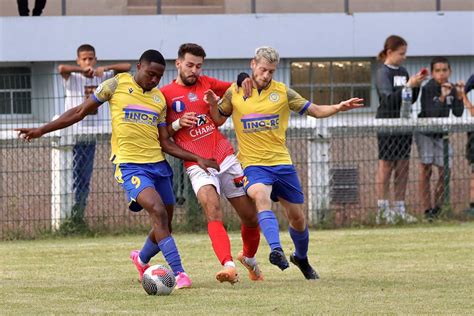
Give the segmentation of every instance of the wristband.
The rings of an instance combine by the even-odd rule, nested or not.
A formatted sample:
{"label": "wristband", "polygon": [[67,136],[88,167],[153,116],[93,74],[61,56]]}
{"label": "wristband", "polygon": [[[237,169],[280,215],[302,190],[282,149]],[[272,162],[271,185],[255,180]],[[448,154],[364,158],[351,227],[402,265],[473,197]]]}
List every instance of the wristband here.
{"label": "wristband", "polygon": [[173,121],[171,126],[174,131],[178,131],[179,130],[182,128],[180,124],[180,119],[176,119],[178,120]]}

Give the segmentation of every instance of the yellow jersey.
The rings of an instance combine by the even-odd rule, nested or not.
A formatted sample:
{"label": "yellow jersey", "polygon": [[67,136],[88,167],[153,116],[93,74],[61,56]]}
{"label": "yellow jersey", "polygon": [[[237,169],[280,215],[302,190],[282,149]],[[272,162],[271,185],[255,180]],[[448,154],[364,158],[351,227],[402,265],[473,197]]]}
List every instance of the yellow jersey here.
{"label": "yellow jersey", "polygon": [[154,88],[149,91],[144,91],[135,81],[132,75],[128,73],[121,73],[112,78],[105,81],[98,86],[93,96],[98,103],[109,102],[112,124],[112,136],[111,141],[112,161],[115,163],[153,163],[165,160],[158,137],[158,126],[166,125],[166,102],[164,96],[158,88]]}
{"label": "yellow jersey", "polygon": [[219,110],[222,115],[228,116],[232,115],[233,122],[238,144],[238,157],[244,168],[254,165],[265,166],[271,166],[287,164],[292,164],[291,158],[286,145],[286,132],[291,111],[297,112],[301,115],[306,114],[307,109],[311,103],[283,83],[272,80],[268,87],[260,91],[253,89],[251,97],[244,99],[243,89],[239,89],[239,93],[235,93],[235,83],[228,89],[219,106]]}

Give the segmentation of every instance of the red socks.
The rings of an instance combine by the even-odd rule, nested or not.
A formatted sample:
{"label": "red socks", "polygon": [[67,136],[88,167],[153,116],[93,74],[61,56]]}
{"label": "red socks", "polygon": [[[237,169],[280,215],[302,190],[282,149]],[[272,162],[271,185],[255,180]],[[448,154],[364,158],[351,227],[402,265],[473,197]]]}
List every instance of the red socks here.
{"label": "red socks", "polygon": [[255,255],[258,249],[260,238],[260,233],[259,226],[255,227],[248,227],[242,224],[241,227],[241,233],[243,244],[243,255],[248,258],[253,258]]}
{"label": "red socks", "polygon": [[214,251],[218,259],[223,266],[227,261],[232,261],[231,249],[230,242],[228,235],[221,221],[212,221],[208,223],[208,233],[211,240]]}

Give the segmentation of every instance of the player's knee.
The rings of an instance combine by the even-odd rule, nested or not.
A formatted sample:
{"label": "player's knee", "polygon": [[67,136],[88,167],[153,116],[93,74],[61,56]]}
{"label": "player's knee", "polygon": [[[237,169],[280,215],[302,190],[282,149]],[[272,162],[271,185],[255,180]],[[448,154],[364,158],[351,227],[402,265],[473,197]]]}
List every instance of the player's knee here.
{"label": "player's knee", "polygon": [[304,229],[306,226],[306,219],[303,213],[304,212],[294,212],[289,214],[288,215],[288,220],[292,227]]}
{"label": "player's knee", "polygon": [[222,221],[223,219],[222,210],[221,210],[219,205],[211,204],[204,207],[204,209],[207,221],[209,222],[214,221]]}
{"label": "player's knee", "polygon": [[148,211],[149,213],[153,223],[157,225],[162,228],[166,227],[167,230],[169,225],[168,221],[168,217],[167,212],[163,205],[159,204],[161,203],[157,203],[153,205],[153,207],[149,210]]}
{"label": "player's knee", "polygon": [[268,208],[270,204],[271,206],[271,202],[270,198],[266,192],[255,192],[253,199],[256,205],[259,210],[263,208]]}
{"label": "player's knee", "polygon": [[249,216],[241,217],[241,220],[242,224],[248,227],[257,227],[258,225],[258,218],[256,214],[255,215]]}

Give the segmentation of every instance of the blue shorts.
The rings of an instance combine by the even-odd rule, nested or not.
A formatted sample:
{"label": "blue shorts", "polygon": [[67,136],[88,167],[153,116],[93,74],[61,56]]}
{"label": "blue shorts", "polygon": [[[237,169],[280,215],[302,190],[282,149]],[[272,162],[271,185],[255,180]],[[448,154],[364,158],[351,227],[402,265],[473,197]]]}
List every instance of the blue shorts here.
{"label": "blue shorts", "polygon": [[117,182],[121,184],[127,194],[130,210],[136,212],[140,211],[144,208],[137,203],[136,199],[141,191],[148,187],[153,187],[159,194],[162,200],[165,205],[175,205],[175,197],[173,191],[173,173],[171,168],[166,160],[155,163],[149,163],[145,164],[131,163],[115,164],[115,174],[114,176]]}
{"label": "blue shorts", "polygon": [[304,197],[299,179],[295,167],[292,165],[278,165],[276,166],[250,166],[244,169],[244,189],[247,190],[251,185],[259,183],[268,185],[272,185],[271,199],[277,203],[279,197],[296,204],[300,204],[304,203]]}

